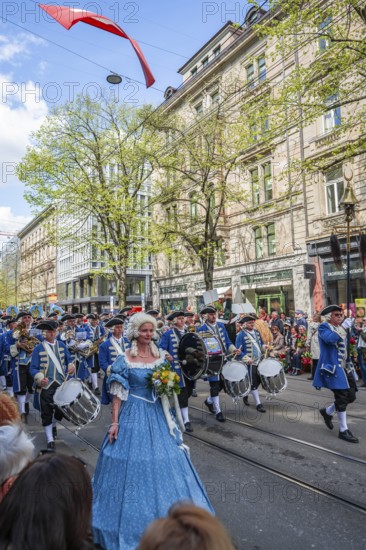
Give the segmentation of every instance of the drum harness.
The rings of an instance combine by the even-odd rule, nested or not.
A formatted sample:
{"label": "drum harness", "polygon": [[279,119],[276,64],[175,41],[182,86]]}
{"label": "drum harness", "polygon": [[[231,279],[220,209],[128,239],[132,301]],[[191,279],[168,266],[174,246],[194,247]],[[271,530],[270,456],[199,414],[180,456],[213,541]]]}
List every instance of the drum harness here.
{"label": "drum harness", "polygon": [[56,368],[56,369],[62,377],[66,380],[65,374],[63,371],[59,360],[55,354],[50,344],[49,343],[44,341],[43,346],[47,354],[53,362]]}

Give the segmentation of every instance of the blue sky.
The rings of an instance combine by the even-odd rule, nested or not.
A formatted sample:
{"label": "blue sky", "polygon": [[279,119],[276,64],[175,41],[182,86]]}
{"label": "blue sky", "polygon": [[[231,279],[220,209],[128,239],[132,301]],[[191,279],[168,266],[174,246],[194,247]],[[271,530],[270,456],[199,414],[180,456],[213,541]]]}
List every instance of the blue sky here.
{"label": "blue sky", "polygon": [[[88,93],[93,97],[110,88],[112,93],[118,93],[119,101],[159,104],[168,85],[179,86],[182,78],[176,72],[197,50],[229,20],[242,23],[247,9],[247,2],[229,1],[224,2],[189,0],[178,2],[174,0],[136,0],[120,2],[113,0],[99,0],[95,2],[85,0],[64,2],[56,0],[51,4],[66,5],[99,13],[116,21],[130,36],[138,41],[155,77],[156,81],[152,88],[145,90],[143,74],[139,62],[128,41],[93,27],[78,22],[69,32],[43,12],[33,0],[18,1],[2,0],[0,16],[0,84],[2,89],[0,108],[0,155],[2,174],[0,182],[0,231],[18,231],[31,219],[30,209],[23,197],[23,186],[14,175],[14,166],[21,158],[29,142],[29,134],[38,128],[54,106],[69,100],[78,93]],[[133,79],[124,79],[119,87],[111,87],[106,81],[107,69]],[[64,49],[71,50],[108,69],[102,68]]]}

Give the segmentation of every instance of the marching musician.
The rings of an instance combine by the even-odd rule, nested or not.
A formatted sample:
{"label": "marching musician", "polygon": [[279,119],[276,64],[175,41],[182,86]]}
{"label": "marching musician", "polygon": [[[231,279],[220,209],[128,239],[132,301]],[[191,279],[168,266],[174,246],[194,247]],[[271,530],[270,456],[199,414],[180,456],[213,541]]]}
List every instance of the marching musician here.
{"label": "marching musician", "polygon": [[[90,379],[93,391],[95,395],[100,396],[101,393],[98,387],[98,373],[100,369],[98,351],[97,349],[88,359],[87,357],[87,363],[90,374]],[[91,338],[92,344],[97,345],[101,343],[103,338],[106,334],[104,327],[100,326],[99,323],[98,315],[93,313],[86,316],[89,323],[89,327],[91,330],[92,334]]]}
{"label": "marching musician", "polygon": [[[224,323],[217,322],[217,311],[215,307],[211,306],[206,306],[201,312],[202,315],[206,314],[207,315],[205,323],[200,326],[196,331],[197,333],[204,332],[209,332],[216,336],[219,341],[224,354],[226,355],[231,354],[234,356],[241,353],[232,343],[227,333]],[[220,422],[225,422],[226,420],[221,411],[219,398],[219,394],[221,387],[219,375],[209,376],[208,380],[210,385],[210,397],[203,402],[211,413],[216,415],[216,419]]]}
{"label": "marching musician", "polygon": [[[32,317],[27,311],[20,311],[15,320],[16,322],[21,321],[22,325],[18,325],[11,331],[6,340],[5,347],[5,353],[10,354],[11,358],[11,371],[13,382],[13,389],[18,401],[18,405],[23,423],[27,421],[27,416],[29,413],[29,402],[33,393],[33,381],[30,372],[30,366],[32,354],[31,346],[27,346],[27,342],[31,337],[30,333],[32,322]],[[37,340],[42,341],[43,337],[37,334]]]}
{"label": "marching musician", "polygon": [[45,331],[45,340],[34,348],[30,368],[30,373],[33,378],[39,392],[39,403],[34,399],[34,406],[40,410],[41,414],[42,424],[44,428],[47,441],[47,449],[51,451],[55,450],[55,442],[54,440],[57,435],[57,422],[62,419],[62,412],[54,406],[54,395],[59,386],[63,383],[67,375],[72,376],[75,372],[75,367],[73,359],[64,343],[56,339],[58,323],[52,320],[46,320],[38,325],[41,330]]}
{"label": "marching musician", "polygon": [[110,368],[118,356],[123,355],[130,346],[130,343],[128,339],[123,333],[125,316],[121,314],[117,317],[110,319],[104,326],[108,329],[112,329],[112,333],[108,336],[107,340],[100,345],[99,350],[99,362],[100,368],[104,371],[105,375],[103,381],[101,404],[108,405],[112,401],[107,390],[106,381],[110,371]]}
{"label": "marching musician", "polygon": [[76,320],[75,333],[75,337],[77,349],[76,351],[77,365],[77,374],[78,378],[84,381],[89,380],[91,373],[91,363],[90,358],[86,358],[83,352],[87,352],[88,349],[91,345],[93,334],[91,328],[88,324],[84,323],[84,315],[81,313],[75,313],[74,316]]}
{"label": "marching musician", "polygon": [[[246,315],[238,321],[243,327],[236,337],[236,346],[241,348],[241,353],[240,358],[248,367],[251,383],[251,394],[255,401],[257,411],[264,413],[267,412],[261,403],[258,390],[258,387],[261,383],[260,377],[257,370],[258,365],[262,357],[262,352],[265,348],[259,331],[254,328],[256,318],[251,315]],[[243,398],[245,406],[249,406],[248,396]]]}
{"label": "marching musician", "polygon": [[320,312],[320,315],[325,317],[325,322],[321,323],[318,328],[318,337],[320,349],[320,354],[313,382],[313,386],[318,389],[324,387],[330,389],[334,395],[334,402],[326,408],[323,408],[319,411],[322,416],[327,427],[331,430],[334,428],[332,419],[335,412],[337,412],[339,431],[338,437],[346,442],[358,443],[359,441],[351,432],[348,428],[346,416],[347,405],[355,401],[357,389],[354,374],[353,365],[347,365],[347,344],[346,339],[347,335],[345,330],[342,326],[343,317],[342,308],[337,305],[329,305]]}
{"label": "marching musician", "polygon": [[8,374],[8,360],[5,360],[5,357],[8,358],[8,356],[5,356],[4,350],[5,342],[5,336],[7,331],[6,326],[6,322],[11,319],[11,316],[5,315],[1,317],[0,336],[0,390],[5,391],[7,387],[7,382],[6,378]]}
{"label": "marching musician", "polygon": [[9,351],[10,347],[8,340],[12,332],[16,325],[15,319],[10,316],[6,316],[5,327],[5,332],[1,336],[1,351],[2,371],[5,376],[6,386],[6,390],[8,394],[12,397],[14,396],[13,383],[13,379],[11,369],[11,356]]}
{"label": "marching musician", "polygon": [[178,360],[178,348],[180,340],[187,331],[185,324],[185,313],[182,311],[175,311],[166,317],[166,320],[173,323],[173,327],[164,333],[162,335],[158,347],[166,351],[171,357],[170,363],[180,378],[179,383],[181,390],[178,399],[185,428],[187,432],[194,432],[189,419],[188,401],[192,394],[193,386],[193,382],[184,376]]}

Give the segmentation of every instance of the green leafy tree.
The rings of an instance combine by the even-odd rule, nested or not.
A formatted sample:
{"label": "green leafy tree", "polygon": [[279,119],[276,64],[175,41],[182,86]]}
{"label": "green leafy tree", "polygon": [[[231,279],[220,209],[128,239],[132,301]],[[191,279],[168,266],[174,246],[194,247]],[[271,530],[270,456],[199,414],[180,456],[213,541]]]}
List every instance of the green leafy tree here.
{"label": "green leafy tree", "polygon": [[206,290],[213,289],[213,275],[215,267],[224,263],[228,234],[226,215],[228,207],[232,204],[238,204],[246,196],[239,183],[237,166],[238,160],[242,154],[243,138],[242,128],[237,115],[230,119],[227,110],[216,106],[208,116],[196,117],[189,122],[174,114],[160,113],[161,118],[158,122],[159,129],[165,133],[167,143],[155,160],[158,171],[154,178],[155,202],[163,208],[158,208],[154,226],[155,252],[165,252],[173,264],[181,266],[183,270],[202,269]]}
{"label": "green leafy tree", "polygon": [[26,185],[26,198],[37,211],[52,205],[56,207],[57,227],[50,227],[58,246],[72,246],[92,259],[95,266],[93,274],[104,274],[117,280],[117,295],[120,307],[125,303],[126,289],[126,271],[128,267],[146,265],[148,252],[147,241],[150,218],[150,208],[147,200],[152,170],[152,160],[161,143],[158,133],[149,122],[153,109],[149,105],[137,109],[105,99],[95,103],[87,97],[80,96],[75,101],[57,108],[38,131],[32,135],[33,143],[18,166],[18,176]]}
{"label": "green leafy tree", "polygon": [[283,67],[282,77],[276,82],[275,89],[268,97],[268,105],[271,123],[271,132],[267,135],[270,140],[285,130],[290,131],[306,127],[322,116],[324,121],[324,133],[334,145],[331,155],[307,162],[302,162],[302,167],[316,169],[327,167],[359,154],[364,150],[365,142],[366,98],[366,9],[360,0],[328,0],[320,2],[316,0],[272,0],[270,4],[271,14],[256,25],[256,31],[262,36],[273,40],[275,46],[272,56],[272,62]]}

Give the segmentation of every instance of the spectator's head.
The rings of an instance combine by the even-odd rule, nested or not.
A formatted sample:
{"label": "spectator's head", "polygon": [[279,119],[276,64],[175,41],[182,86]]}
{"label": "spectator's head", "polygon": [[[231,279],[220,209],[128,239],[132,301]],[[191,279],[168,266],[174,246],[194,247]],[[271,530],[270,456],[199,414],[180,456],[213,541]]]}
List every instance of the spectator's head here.
{"label": "spectator's head", "polygon": [[159,519],[153,522],[146,530],[141,540],[137,550],[234,550],[228,534],[225,528],[219,520],[203,509],[190,504],[174,505],[166,518]]}
{"label": "spectator's head", "polygon": [[321,317],[319,313],[314,313],[313,318],[313,322],[321,322]]}
{"label": "spectator's head", "polygon": [[277,310],[273,310],[271,313],[271,315],[272,319],[276,319],[278,318],[278,314]]}
{"label": "spectator's head", "polygon": [[302,335],[306,333],[306,327],[303,325],[299,325],[298,329],[298,333]]}
{"label": "spectator's head", "polygon": [[273,335],[274,336],[278,336],[276,335],[280,332],[278,327],[277,326],[273,326],[271,327],[271,331]]}
{"label": "spectator's head", "polygon": [[90,525],[92,494],[90,478],[84,466],[77,458],[59,454],[52,453],[37,459],[27,466],[19,476],[1,504],[0,509],[0,547],[29,550],[35,547],[33,543],[37,541],[37,548],[51,549],[80,550],[88,536]]}
{"label": "spectator's head", "polygon": [[20,415],[19,410],[15,401],[15,400],[5,393],[0,393],[0,426],[7,425],[13,423],[20,423],[21,419]]}
{"label": "spectator's head", "polygon": [[34,454],[34,446],[29,436],[23,430],[20,424],[15,424],[4,425],[0,427],[0,501],[3,499],[20,473],[32,459]]}

